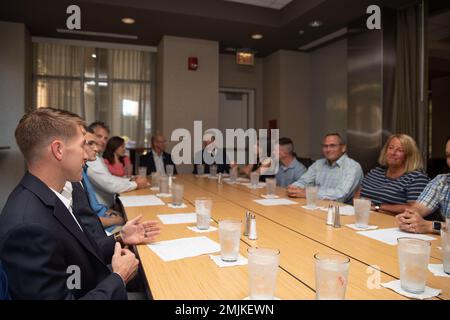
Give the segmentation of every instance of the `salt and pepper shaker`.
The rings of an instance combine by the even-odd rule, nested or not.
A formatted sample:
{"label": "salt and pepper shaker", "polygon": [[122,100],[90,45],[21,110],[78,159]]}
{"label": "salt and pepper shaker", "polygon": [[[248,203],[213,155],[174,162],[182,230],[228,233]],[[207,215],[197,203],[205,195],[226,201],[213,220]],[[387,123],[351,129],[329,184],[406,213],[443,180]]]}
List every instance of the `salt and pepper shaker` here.
{"label": "salt and pepper shaker", "polygon": [[257,238],[256,223],[256,219],[255,214],[251,214],[250,217],[250,225],[249,234],[248,236],[249,240],[256,240]]}
{"label": "salt and pepper shaker", "polygon": [[341,227],[340,218],[339,206],[336,205],[334,209],[334,222],[333,227],[335,228],[339,228]]}
{"label": "salt and pepper shaker", "polygon": [[331,203],[330,203],[328,207],[327,219],[326,223],[327,225],[331,225],[331,227],[334,223],[333,219],[334,221],[333,207]]}
{"label": "salt and pepper shaker", "polygon": [[248,236],[249,235],[250,225],[250,217],[251,213],[248,211],[246,211],[246,223],[245,227],[244,236]]}

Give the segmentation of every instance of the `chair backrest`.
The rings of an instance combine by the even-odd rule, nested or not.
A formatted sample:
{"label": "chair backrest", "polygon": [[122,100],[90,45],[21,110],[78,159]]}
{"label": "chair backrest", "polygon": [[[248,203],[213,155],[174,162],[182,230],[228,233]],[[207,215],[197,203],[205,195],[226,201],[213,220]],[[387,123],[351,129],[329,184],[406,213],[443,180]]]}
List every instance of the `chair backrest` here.
{"label": "chair backrest", "polygon": [[297,160],[301,163],[308,169],[314,162],[315,161],[309,158],[303,158],[296,156]]}
{"label": "chair backrest", "polygon": [[10,300],[10,296],[8,290],[8,282],[6,274],[4,271],[0,260],[0,300]]}

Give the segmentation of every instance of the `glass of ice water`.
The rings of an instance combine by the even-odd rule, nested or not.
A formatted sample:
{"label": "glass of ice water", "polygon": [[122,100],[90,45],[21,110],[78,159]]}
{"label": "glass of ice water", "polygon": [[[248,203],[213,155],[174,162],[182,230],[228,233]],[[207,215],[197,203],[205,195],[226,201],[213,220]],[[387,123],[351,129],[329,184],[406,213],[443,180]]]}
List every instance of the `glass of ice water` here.
{"label": "glass of ice water", "polygon": [[354,205],[355,217],[355,225],[360,228],[367,228],[369,224],[371,201],[366,199],[354,199],[353,201]]}
{"label": "glass of ice water", "polygon": [[318,206],[316,205],[317,201],[318,187],[316,186],[307,186],[306,189],[306,197],[307,207],[310,208],[315,208]]}
{"label": "glass of ice water", "polygon": [[315,272],[316,294],[316,300],[344,300],[347,286],[350,261],[348,257],[336,254],[325,254],[317,253],[314,255],[315,261]]}
{"label": "glass of ice water", "polygon": [[398,257],[400,272],[401,287],[406,291],[413,293],[423,293],[425,290],[426,280],[428,272],[428,264],[430,256],[431,246],[431,242],[413,238],[403,237],[397,239],[398,243]]}
{"label": "glass of ice water", "polygon": [[212,199],[208,198],[197,198],[196,200],[195,198],[195,203],[197,222],[197,228],[201,230],[205,230],[209,229],[212,207],[213,204]]}
{"label": "glass of ice water", "polygon": [[441,243],[443,258],[443,264],[444,272],[448,274],[450,274],[450,229],[445,229],[447,230],[442,229],[441,232]]}
{"label": "glass of ice water", "polygon": [[227,218],[219,221],[219,234],[221,250],[221,260],[228,262],[232,262],[237,261],[239,253],[239,246],[241,231],[241,220],[232,218]]}
{"label": "glass of ice water", "polygon": [[250,173],[250,177],[251,187],[253,188],[257,188],[259,183],[259,176],[260,176],[258,172],[256,171]]}
{"label": "glass of ice water", "polygon": [[247,249],[248,255],[249,284],[250,290],[250,300],[273,300],[275,295],[276,281],[279,263],[280,252],[278,249],[268,248],[256,248],[252,247]]}
{"label": "glass of ice water", "polygon": [[172,204],[176,206],[181,206],[183,203],[184,185],[180,184],[174,184],[172,187]]}
{"label": "glass of ice water", "polygon": [[211,178],[212,177],[216,177],[217,175],[217,165],[210,165],[209,169],[210,173]]}

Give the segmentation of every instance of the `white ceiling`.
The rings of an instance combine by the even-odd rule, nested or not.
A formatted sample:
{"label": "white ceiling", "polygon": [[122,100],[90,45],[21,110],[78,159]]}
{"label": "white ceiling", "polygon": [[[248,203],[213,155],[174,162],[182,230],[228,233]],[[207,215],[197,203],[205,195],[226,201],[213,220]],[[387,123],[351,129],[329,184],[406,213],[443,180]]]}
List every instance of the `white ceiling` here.
{"label": "white ceiling", "polygon": [[223,1],[228,1],[240,3],[244,4],[249,5],[264,7],[269,8],[276,9],[280,10],[281,9],[291,2],[293,0],[225,0]]}

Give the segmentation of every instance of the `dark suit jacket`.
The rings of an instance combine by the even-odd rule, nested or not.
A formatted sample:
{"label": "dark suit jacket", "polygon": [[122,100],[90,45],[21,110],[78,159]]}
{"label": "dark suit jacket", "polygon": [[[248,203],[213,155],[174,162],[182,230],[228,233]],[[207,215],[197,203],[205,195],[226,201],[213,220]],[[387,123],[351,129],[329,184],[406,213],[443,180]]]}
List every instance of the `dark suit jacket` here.
{"label": "dark suit jacket", "polygon": [[10,299],[8,289],[8,281],[5,273],[2,266],[1,261],[0,263],[0,301],[3,300],[8,300]]}
{"label": "dark suit jacket", "polygon": [[[222,149],[223,155],[223,159],[222,164],[220,164],[212,163],[217,165],[217,173],[229,173],[229,166],[227,158],[226,151]],[[200,150],[202,151],[196,153],[194,156],[194,162],[199,162],[201,158],[201,161],[205,168],[204,169],[204,173],[209,175],[210,171],[209,167],[210,165],[205,162],[203,156],[204,149]],[[193,174],[197,174],[197,164],[194,164]]]}
{"label": "dark suit jacket", "polygon": [[[150,150],[147,154],[143,155],[140,156],[140,166],[146,166],[147,168],[147,175],[151,174],[153,172],[157,172],[156,167],[154,159],[152,150]],[[166,152],[163,152],[163,156],[164,170],[166,170],[166,165],[174,165],[174,175],[178,174],[177,173],[177,170],[175,165],[173,162],[170,154]]]}
{"label": "dark suit jacket", "polygon": [[74,214],[84,227],[91,235],[95,240],[103,253],[107,255],[104,255],[105,263],[110,264],[111,262],[111,258],[114,252],[115,240],[113,235],[107,236],[100,220],[93,210],[91,209],[86,191],[80,182],[73,182],[72,185],[73,189],[72,194],[73,203],[72,208]]}
{"label": "dark suit jacket", "polygon": [[[103,256],[107,255],[96,243],[87,230],[81,230],[68,210],[53,192],[38,178],[27,172],[19,184],[10,195],[0,217],[0,258],[9,280],[9,291],[13,299],[127,299],[126,289],[122,280],[118,274],[112,273],[105,263]],[[76,274],[80,276],[80,288],[72,288]],[[80,272],[74,272],[72,268],[79,268]]]}

